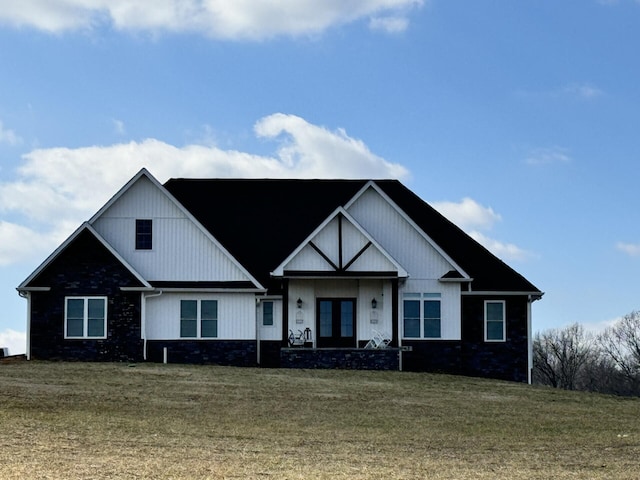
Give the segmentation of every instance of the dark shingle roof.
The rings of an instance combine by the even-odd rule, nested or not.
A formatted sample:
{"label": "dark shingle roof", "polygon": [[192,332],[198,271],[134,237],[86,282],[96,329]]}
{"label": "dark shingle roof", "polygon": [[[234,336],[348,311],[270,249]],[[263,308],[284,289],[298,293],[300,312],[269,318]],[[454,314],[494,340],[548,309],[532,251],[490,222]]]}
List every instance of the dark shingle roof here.
{"label": "dark shingle roof", "polygon": [[[262,284],[271,288],[276,286],[269,275],[293,250],[339,206],[344,206],[369,180],[291,180],[249,179],[171,179],[163,186],[186,207],[203,226]],[[538,292],[537,288],[493,255],[396,180],[376,180],[376,184],[473,279],[472,290]]]}

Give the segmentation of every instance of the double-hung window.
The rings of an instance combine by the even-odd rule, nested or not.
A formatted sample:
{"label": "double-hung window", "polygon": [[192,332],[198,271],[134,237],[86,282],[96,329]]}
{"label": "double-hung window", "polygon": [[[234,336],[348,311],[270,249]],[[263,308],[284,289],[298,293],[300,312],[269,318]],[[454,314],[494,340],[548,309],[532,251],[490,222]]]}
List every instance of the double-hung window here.
{"label": "double-hung window", "polygon": [[441,293],[405,293],[403,299],[403,309],[404,313],[403,322],[403,336],[406,338],[417,338],[436,339],[441,338],[442,323],[441,316]]}
{"label": "double-hung window", "polygon": [[135,244],[136,250],[151,250],[153,245],[152,238],[153,229],[152,226],[152,219],[136,219]]}
{"label": "double-hung window", "polygon": [[490,342],[501,342],[506,340],[506,328],[505,305],[505,301],[500,301],[488,300],[484,302],[485,334],[485,341]]}
{"label": "double-hung window", "polygon": [[180,309],[180,338],[216,338],[218,335],[218,309],[217,300],[181,300]]}
{"label": "double-hung window", "polygon": [[65,338],[77,338],[104,339],[107,335],[107,297],[67,297],[65,300],[65,326],[64,324]]}

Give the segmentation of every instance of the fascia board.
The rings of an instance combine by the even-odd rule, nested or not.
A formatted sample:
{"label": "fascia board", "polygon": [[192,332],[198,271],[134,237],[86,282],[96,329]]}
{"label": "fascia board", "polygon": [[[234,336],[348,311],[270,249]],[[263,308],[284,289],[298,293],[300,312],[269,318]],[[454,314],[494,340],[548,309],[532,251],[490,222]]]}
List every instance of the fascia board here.
{"label": "fascia board", "polygon": [[282,262],[270,275],[279,277],[284,275],[284,267],[318,234],[338,215],[341,214],[369,241],[380,251],[384,257],[388,260],[397,268],[399,277],[407,277],[408,273],[355,219],[342,207],[338,207]]}
{"label": "fascia board", "polygon": [[370,180],[364,185],[344,207],[346,209],[350,208],[364,193],[368,188],[372,188],[399,214],[448,262],[466,279],[471,280],[471,277],[425,232],[417,225],[409,215],[405,212],[376,184],[374,180]]}
{"label": "fascia board", "polygon": [[265,289],[233,255],[221,244],[217,240],[163,185],[146,169],[142,168],[138,173],[107,202],[88,222],[92,224],[132,186],[143,176],[150,180],[196,227],[218,248],[228,257],[235,266],[241,270],[258,289],[264,290]]}

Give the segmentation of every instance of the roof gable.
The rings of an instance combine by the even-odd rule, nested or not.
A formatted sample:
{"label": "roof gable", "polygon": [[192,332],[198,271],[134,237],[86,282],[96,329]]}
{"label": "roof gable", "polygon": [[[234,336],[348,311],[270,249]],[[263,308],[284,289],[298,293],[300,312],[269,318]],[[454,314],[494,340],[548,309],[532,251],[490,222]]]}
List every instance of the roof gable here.
{"label": "roof gable", "polygon": [[91,255],[97,255],[97,249],[104,249],[103,254],[111,257],[123,266],[131,275],[127,285],[123,286],[134,288],[137,287],[145,289],[152,289],[151,285],[116,251],[106,241],[87,221],[71,235],[28,277],[16,288],[20,291],[27,291],[49,286],[42,283],[43,278],[46,274],[47,270],[54,265],[57,260],[62,257],[70,250],[79,248],[84,251],[91,250]]}
{"label": "roof gable", "polygon": [[[192,282],[252,282],[253,288],[264,289],[258,281],[209,231],[146,170],[144,168],[121,189],[91,218],[90,223],[152,284],[169,281]],[[153,250],[141,251],[134,249],[135,218],[153,219],[154,245]]]}
{"label": "roof gable", "polygon": [[341,206],[346,210],[369,188],[375,189],[400,214],[447,260],[458,275],[448,274],[448,281],[454,281],[459,275],[462,281],[469,281],[472,289],[477,291],[514,292],[540,292],[536,287],[496,257],[408,189],[397,180],[301,180],[245,179],[171,179],[164,186],[208,231],[264,285],[276,285],[270,275],[314,232]]}
{"label": "roof gable", "polygon": [[340,275],[360,274],[369,276],[377,274],[387,276],[392,273],[399,277],[407,277],[407,272],[377,242],[374,238],[359,225],[343,208],[339,207],[321,224],[271,273],[275,276],[284,276],[296,274],[304,274],[313,272]]}

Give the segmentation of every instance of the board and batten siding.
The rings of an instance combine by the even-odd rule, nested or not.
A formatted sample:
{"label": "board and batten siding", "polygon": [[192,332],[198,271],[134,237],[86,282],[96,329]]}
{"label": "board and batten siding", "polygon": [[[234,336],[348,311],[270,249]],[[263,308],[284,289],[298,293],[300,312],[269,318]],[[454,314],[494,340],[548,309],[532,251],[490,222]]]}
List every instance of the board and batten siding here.
{"label": "board and batten siding", "polygon": [[368,188],[347,210],[354,218],[409,274],[410,278],[417,279],[438,279],[454,268],[448,260],[439,252],[394,208],[373,188]]}
{"label": "board and batten siding", "polygon": [[147,340],[180,340],[180,300],[218,300],[218,334],[217,339],[224,340],[256,340],[256,305],[255,294],[251,293],[182,293],[166,292],[159,296],[150,297],[146,299],[146,320],[145,324],[146,336]]}
{"label": "board and batten siding", "polygon": [[[93,227],[145,278],[155,281],[247,281],[248,277],[202,230],[155,185],[143,176],[130,188],[93,223]],[[152,219],[153,246],[151,250],[135,250],[135,227],[136,219]]]}
{"label": "board and batten siding", "polygon": [[[335,218],[310,240],[319,249],[337,266],[349,264],[359,253],[360,255],[349,265],[348,272],[385,272],[397,270],[396,266],[375,247],[371,244],[364,252],[360,252],[369,242],[368,238],[346,219],[342,219],[342,235],[338,233],[338,218]],[[335,271],[334,267],[313,248],[309,245],[305,245],[284,267],[284,270],[295,271]]]}
{"label": "board and batten siding", "polygon": [[439,293],[441,302],[441,335],[440,340],[461,340],[462,331],[461,322],[461,291],[459,283],[445,283],[434,280],[422,280],[408,279],[401,289],[399,294],[400,304],[400,329],[402,334],[402,320],[404,316],[403,307],[403,295],[406,293]]}

